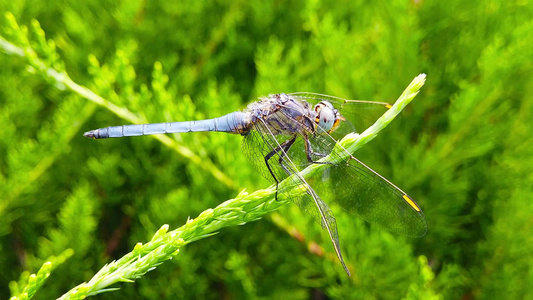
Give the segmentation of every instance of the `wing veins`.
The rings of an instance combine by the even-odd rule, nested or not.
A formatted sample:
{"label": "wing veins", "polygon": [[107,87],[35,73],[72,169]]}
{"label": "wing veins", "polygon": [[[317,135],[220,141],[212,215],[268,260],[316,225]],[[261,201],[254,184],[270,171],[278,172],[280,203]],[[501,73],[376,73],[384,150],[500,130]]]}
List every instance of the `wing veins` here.
{"label": "wing veins", "polygon": [[[304,185],[306,191],[312,198],[320,214],[321,219],[323,227],[326,229],[334,247],[337,256],[343,267],[348,275],[351,276],[342,256],[338,239],[338,237],[333,234],[338,230],[331,228],[331,224],[329,223],[323,208],[320,202],[327,206],[320,198],[305,179],[300,175],[298,170],[292,161],[287,153],[281,146],[269,128],[264,120],[260,119],[261,124],[262,123],[263,127],[267,129],[272,141],[273,140],[278,145],[271,150],[273,150],[278,147],[281,148],[279,152],[283,152],[283,156],[282,160],[288,165],[286,167],[293,173],[283,180],[288,180],[293,176],[298,179],[299,179],[300,183]],[[336,227],[336,223],[335,219],[333,215],[331,215],[332,221],[334,226]],[[287,117],[294,120],[295,119],[282,112]],[[263,139],[266,139],[263,135],[259,129],[259,131]],[[268,141],[264,141],[269,145]]]}

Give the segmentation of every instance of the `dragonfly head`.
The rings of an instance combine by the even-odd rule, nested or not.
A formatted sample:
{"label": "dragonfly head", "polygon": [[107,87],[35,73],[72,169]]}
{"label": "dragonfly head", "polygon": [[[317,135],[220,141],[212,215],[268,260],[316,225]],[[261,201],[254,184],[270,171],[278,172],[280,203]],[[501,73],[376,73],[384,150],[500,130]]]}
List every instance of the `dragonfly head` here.
{"label": "dragonfly head", "polygon": [[330,133],[336,129],[340,125],[340,121],[345,120],[338,111],[339,110],[335,109],[331,103],[327,101],[322,101],[316,105],[314,109],[316,115],[315,119],[315,123],[322,129],[327,132]]}

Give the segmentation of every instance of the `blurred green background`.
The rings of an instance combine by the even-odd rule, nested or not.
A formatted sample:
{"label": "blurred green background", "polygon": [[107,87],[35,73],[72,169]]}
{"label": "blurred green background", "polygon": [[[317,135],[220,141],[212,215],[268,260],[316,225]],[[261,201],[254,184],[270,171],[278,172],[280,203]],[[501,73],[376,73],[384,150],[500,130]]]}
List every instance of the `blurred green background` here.
{"label": "blurred green background", "polygon": [[[528,1],[239,1],[2,1],[0,11],[13,13],[19,24],[30,27],[32,18],[39,21],[48,39],[53,40],[59,57],[48,59],[53,66],[66,69],[72,79],[108,100],[151,122],[179,121],[214,117],[243,108],[260,96],[272,93],[306,91],[348,98],[393,102],[416,75],[427,72],[427,83],[409,107],[374,140],[355,155],[410,194],[425,211],[429,233],[419,240],[396,236],[335,209],[343,252],[353,275],[348,279],[336,258],[326,233],[295,205],[289,205],[260,221],[222,230],[218,235],[185,246],[176,257],[131,284],[119,284],[120,290],[95,296],[99,299],[203,298],[212,299],[277,298],[300,299],[429,299],[533,299],[533,106],[533,5]],[[34,299],[54,299],[89,278],[105,264],[129,252],[137,242],[146,242],[163,223],[175,229],[203,211],[237,195],[243,188],[251,192],[269,185],[242,156],[239,137],[220,133],[181,134],[170,137],[182,148],[170,147],[151,137],[93,141],[81,137],[84,130],[131,123],[104,107],[98,106],[28,68],[25,58],[0,52],[0,266],[0,299],[9,298],[9,281],[18,280],[23,271],[36,272],[45,260],[71,247],[75,254],[56,268]],[[6,40],[21,46],[4,20],[0,33]]]}

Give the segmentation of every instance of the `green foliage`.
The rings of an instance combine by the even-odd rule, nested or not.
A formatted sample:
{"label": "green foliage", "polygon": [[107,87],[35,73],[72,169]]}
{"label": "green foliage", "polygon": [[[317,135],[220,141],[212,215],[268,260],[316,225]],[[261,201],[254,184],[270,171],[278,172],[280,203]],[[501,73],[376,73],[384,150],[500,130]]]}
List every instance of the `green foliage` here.
{"label": "green foliage", "polygon": [[16,299],[31,299],[34,295],[37,290],[43,285],[45,279],[49,277],[52,264],[50,262],[46,262],[40,269],[37,274],[33,274],[29,275],[29,277],[27,273],[22,273],[21,277],[21,281],[28,283],[24,286],[21,290],[16,282],[12,282],[11,287],[11,291],[13,296],[9,299],[15,300]]}
{"label": "green foliage", "polygon": [[[533,7],[526,1],[450,1],[325,2],[315,1],[266,2],[262,1],[175,2],[163,1],[87,1],[81,2],[3,1],[0,10],[7,13],[0,26],[0,129],[0,254],[0,299],[16,296],[40,299],[58,298],[78,284],[122,274],[107,283],[137,279],[133,284],[101,285],[122,290],[96,296],[102,298],[307,298],[311,297],[413,299],[441,298],[524,299],[533,297],[532,185],[533,151],[533,75]],[[296,207],[272,200],[267,181],[255,172],[242,155],[239,136],[203,133],[97,141],[86,140],[80,135],[86,130],[118,124],[191,120],[214,117],[245,107],[246,103],[268,93],[306,91],[329,94],[341,97],[392,102],[412,78],[423,71],[429,78],[420,95],[400,116],[355,155],[409,193],[424,210],[429,226],[428,235],[418,240],[399,237],[346,215],[334,206],[343,253],[353,275],[348,279],[339,265],[326,233]],[[269,219],[226,228],[216,235],[188,244],[222,229],[216,226],[204,232],[204,224],[239,225],[280,207]],[[259,213],[240,219],[258,203],[271,203]],[[120,262],[131,273],[113,273]],[[251,202],[237,202],[255,195],[260,195]],[[230,210],[224,201],[235,198]],[[165,260],[154,272],[144,273]],[[83,297],[83,285],[76,290]]]}

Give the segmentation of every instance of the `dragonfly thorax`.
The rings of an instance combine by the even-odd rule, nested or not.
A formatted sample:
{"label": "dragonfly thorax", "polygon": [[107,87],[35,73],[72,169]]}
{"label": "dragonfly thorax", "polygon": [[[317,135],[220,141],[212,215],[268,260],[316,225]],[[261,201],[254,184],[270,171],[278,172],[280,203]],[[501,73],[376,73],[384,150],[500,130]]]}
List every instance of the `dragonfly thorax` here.
{"label": "dragonfly thorax", "polygon": [[331,103],[327,101],[322,101],[316,105],[314,109],[316,115],[315,122],[320,128],[329,133],[336,129],[343,118],[340,114],[337,109],[335,109]]}

